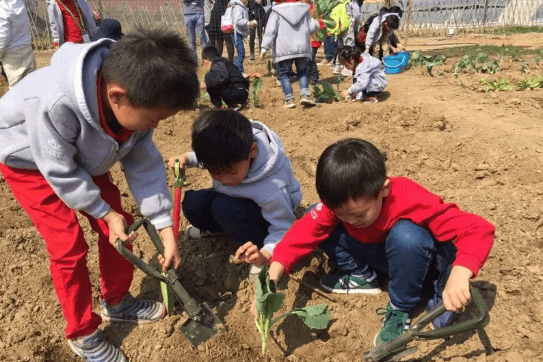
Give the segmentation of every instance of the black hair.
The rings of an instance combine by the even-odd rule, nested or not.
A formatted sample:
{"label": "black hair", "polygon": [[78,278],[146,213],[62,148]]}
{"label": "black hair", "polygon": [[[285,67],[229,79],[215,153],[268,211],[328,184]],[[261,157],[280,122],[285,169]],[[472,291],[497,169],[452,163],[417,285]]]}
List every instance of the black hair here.
{"label": "black hair", "polygon": [[395,14],[387,16],[385,20],[387,24],[387,26],[395,30],[399,29],[400,22],[400,18],[401,18],[403,14],[403,10],[398,6],[393,6],[389,8],[385,7],[384,7],[380,9],[380,15],[382,16],[386,14]]}
{"label": "black hair", "polygon": [[211,46],[206,46],[202,51],[202,59],[206,59],[210,61],[214,60],[215,58],[220,57],[220,55],[216,47],[209,45]]}
{"label": "black hair", "polygon": [[363,4],[365,2],[363,1],[365,0],[356,0],[357,3],[360,8]]}
{"label": "black hair", "polygon": [[192,126],[192,148],[199,162],[209,171],[218,173],[230,170],[235,163],[249,158],[251,147],[254,141],[253,131],[251,123],[247,118],[237,111],[214,109],[202,113],[194,122]]}
{"label": "black hair", "polygon": [[133,106],[145,108],[156,108],[161,107],[173,109],[188,109],[193,108],[199,95],[199,84],[196,72],[197,64],[187,44],[177,33],[163,30],[154,30],[138,29],[133,33],[127,34],[111,46],[110,51],[102,66],[102,71],[105,82],[117,84],[126,89],[128,100]]}
{"label": "black hair", "polygon": [[338,55],[338,57],[340,61],[344,60],[345,61],[350,62],[352,61],[354,63],[355,67],[360,63],[359,59],[363,52],[362,51],[359,47],[355,46],[344,46],[339,50]]}
{"label": "black hair", "polygon": [[322,202],[331,209],[335,209],[339,207],[350,199],[355,200],[360,197],[377,197],[386,179],[386,169],[383,154],[372,144],[364,140],[351,138],[338,141],[327,147],[320,157],[317,165],[316,176],[316,186],[317,192]]}

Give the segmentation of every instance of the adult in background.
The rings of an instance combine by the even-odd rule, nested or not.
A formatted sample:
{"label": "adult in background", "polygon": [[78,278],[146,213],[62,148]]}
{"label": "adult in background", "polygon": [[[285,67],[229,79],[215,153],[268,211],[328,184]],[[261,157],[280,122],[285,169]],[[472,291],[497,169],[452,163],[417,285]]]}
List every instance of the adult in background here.
{"label": "adult in background", "polygon": [[221,17],[225,12],[229,2],[229,0],[215,0],[210,16],[210,22],[207,28],[208,33],[210,38],[210,45],[212,45],[217,49],[220,56],[222,56],[223,50],[223,46],[225,43],[227,52],[227,57],[229,61],[233,62],[234,56],[234,46],[230,34],[226,34],[222,33],[221,28]]}
{"label": "adult in background", "polygon": [[4,0],[0,2],[0,60],[10,87],[11,88],[26,75],[36,69],[36,64],[35,57],[33,52],[30,28],[30,23],[24,0]]}
{"label": "adult in background", "polygon": [[189,39],[190,46],[194,57],[196,60],[198,58],[196,50],[196,35],[198,34],[200,42],[201,48],[205,48],[208,42],[207,36],[205,32],[204,0],[183,0],[184,12],[184,16],[186,29]]}
{"label": "adult in background", "polygon": [[264,7],[268,4],[266,0],[249,0],[248,5],[248,12],[250,21],[256,21],[256,26],[249,29],[249,46],[250,54],[249,59],[254,61],[255,57],[254,55],[255,49],[255,41],[256,35],[258,35],[259,45],[259,53],[262,40],[262,36],[264,27],[264,22],[262,21],[265,15],[265,11]]}
{"label": "adult in background", "polygon": [[94,17],[86,0],[47,0],[47,11],[55,49],[66,42],[79,43],[87,43],[93,41],[97,28]]}

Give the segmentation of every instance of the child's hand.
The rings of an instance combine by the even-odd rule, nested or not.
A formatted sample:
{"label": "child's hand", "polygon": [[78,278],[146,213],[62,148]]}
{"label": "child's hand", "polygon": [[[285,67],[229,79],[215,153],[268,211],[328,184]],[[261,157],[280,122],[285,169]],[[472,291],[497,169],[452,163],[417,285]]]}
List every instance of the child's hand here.
{"label": "child's hand", "polygon": [[123,215],[118,213],[111,208],[106,215],[101,218],[107,223],[109,231],[109,243],[114,246],[118,238],[125,243],[131,244],[135,239],[137,237],[137,233],[134,232],[129,235],[125,234],[128,227],[127,222]]}
{"label": "child's hand", "polygon": [[471,298],[469,287],[469,281],[473,274],[470,270],[462,266],[455,265],[452,270],[443,292],[443,303],[446,309],[455,312],[459,311]]}
{"label": "child's hand", "polygon": [[235,254],[235,257],[241,261],[250,264],[260,265],[264,265],[268,263],[271,258],[271,254],[265,250],[259,250],[258,247],[251,242],[247,242],[238,249]]}
{"label": "child's hand", "polygon": [[265,56],[265,53],[263,52],[261,52],[259,56],[259,60],[264,60]]}
{"label": "child's hand", "polygon": [[342,98],[347,99],[347,98],[349,95],[349,90],[344,90],[341,94]]}
{"label": "child's hand", "polygon": [[201,82],[200,87],[202,89],[206,89],[206,85],[205,82]]}
{"label": "child's hand", "polygon": [[169,158],[168,163],[168,167],[170,168],[174,168],[175,166],[175,160],[178,159],[179,159],[180,164],[179,166],[182,171],[186,166],[187,162],[188,164],[189,158],[188,153],[185,153],[185,154]]}
{"label": "child's hand", "polygon": [[173,228],[171,226],[160,230],[160,234],[164,247],[164,255],[159,255],[158,260],[164,271],[167,271],[173,263],[174,267],[177,268],[180,266],[180,257],[178,253],[177,243],[176,242],[174,236]]}

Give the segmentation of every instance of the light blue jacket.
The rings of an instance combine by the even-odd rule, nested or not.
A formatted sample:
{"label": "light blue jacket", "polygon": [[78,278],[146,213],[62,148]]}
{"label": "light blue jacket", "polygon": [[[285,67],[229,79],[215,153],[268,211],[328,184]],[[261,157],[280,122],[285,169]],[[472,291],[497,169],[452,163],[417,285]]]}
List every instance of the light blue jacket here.
{"label": "light blue jacket", "polygon": [[[275,247],[289,228],[296,220],[294,211],[299,205],[302,199],[301,187],[293,173],[290,161],[286,155],[282,142],[279,136],[262,123],[252,120],[254,138],[257,143],[258,151],[257,155],[250,167],[246,178],[238,186],[227,186],[213,179],[213,187],[216,191],[231,196],[249,199],[255,201],[261,208],[263,217],[270,223],[269,232],[264,241],[263,249],[268,251],[272,254]],[[190,152],[188,167],[196,167],[200,166],[195,154]]]}
{"label": "light blue jacket", "polygon": [[[60,8],[55,0],[47,0],[47,10],[53,42],[58,42],[59,46],[65,42],[64,35],[64,25],[62,15]],[[79,4],[83,16],[83,20],[85,24],[85,28],[91,40],[92,41],[97,30],[96,24],[90,8],[85,0],[72,0]]]}
{"label": "light blue jacket", "polygon": [[319,30],[319,24],[309,15],[309,5],[304,3],[282,3],[273,6],[266,27],[261,46],[261,52],[265,53],[268,49],[272,49],[272,56],[275,63],[288,59],[299,58],[311,58],[312,54],[310,34]]}
{"label": "light blue jacket", "polygon": [[97,74],[114,41],[105,38],[96,42],[85,44],[66,43],[55,53],[49,66],[30,73],[0,99],[0,163],[15,168],[39,170],[56,193],[70,208],[87,212],[95,218],[101,218],[110,210],[110,206],[100,197],[100,190],[93,181],[91,177],[105,174],[117,161],[121,162],[128,185],[142,213],[159,229],[172,225],[170,213],[172,206],[171,195],[166,183],[166,172],[163,159],[152,139],[153,130],[135,131],[128,140],[119,144],[103,130],[100,123],[98,103]]}
{"label": "light blue jacket", "polygon": [[399,17],[399,15],[395,13],[387,13],[383,15],[376,16],[371,23],[366,36],[365,46],[367,50],[368,49],[375,44],[382,38],[389,43],[390,35],[394,33],[394,29],[389,28],[385,34],[383,34],[383,29],[382,25],[389,16],[395,16]]}

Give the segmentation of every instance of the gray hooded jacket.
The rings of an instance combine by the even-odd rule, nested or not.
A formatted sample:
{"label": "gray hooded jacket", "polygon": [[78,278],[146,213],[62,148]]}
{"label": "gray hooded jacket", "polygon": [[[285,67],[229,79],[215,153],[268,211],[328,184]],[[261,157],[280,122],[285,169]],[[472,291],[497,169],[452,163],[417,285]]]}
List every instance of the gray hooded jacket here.
{"label": "gray hooded jacket", "polygon": [[365,46],[366,50],[375,44],[382,38],[389,42],[390,36],[394,33],[394,29],[389,28],[386,34],[383,34],[382,27],[383,22],[390,16],[394,16],[401,17],[396,13],[387,13],[380,16],[376,16],[371,23],[366,36]]}
{"label": "gray hooded jacket", "polygon": [[0,163],[15,168],[39,170],[56,193],[70,208],[87,212],[95,218],[101,218],[110,210],[110,206],[100,197],[100,190],[93,181],[91,177],[105,174],[117,161],[121,161],[128,185],[142,213],[159,229],[172,225],[170,213],[172,206],[171,196],[166,183],[166,172],[163,159],[152,140],[153,130],[135,131],[128,140],[119,144],[103,130],[100,124],[98,103],[97,75],[113,41],[107,38],[93,43],[81,44],[66,43],[54,54],[50,66],[32,72],[0,99]]}
{"label": "gray hooded jacket", "polygon": [[234,27],[234,31],[240,34],[244,39],[249,33],[249,29],[248,24],[249,20],[248,9],[240,0],[230,0],[230,6],[232,6],[232,20]]}
{"label": "gray hooded jacket", "polygon": [[[213,179],[213,188],[217,191],[227,195],[249,199],[254,201],[261,207],[262,215],[270,224],[269,233],[265,239],[263,249],[268,251],[272,254],[275,247],[289,228],[296,220],[294,211],[300,204],[302,197],[301,187],[293,173],[290,161],[285,153],[283,145],[279,136],[262,123],[255,121],[251,121],[253,129],[254,138],[257,143],[258,152],[249,169],[246,178],[239,184],[235,186],[227,186]],[[199,163],[194,152],[190,152],[188,167],[200,167]]]}
{"label": "gray hooded jacket", "polygon": [[363,61],[356,66],[353,78],[355,81],[349,89],[349,94],[354,95],[365,90],[369,92],[380,92],[384,90],[388,83],[382,64],[380,60],[366,53],[362,53]]}
{"label": "gray hooded jacket", "polygon": [[319,24],[309,15],[309,5],[304,3],[284,3],[273,6],[266,27],[261,46],[261,52],[265,53],[271,47],[273,54],[273,61],[277,63],[283,60],[297,58],[312,58],[310,34],[319,30]]}

